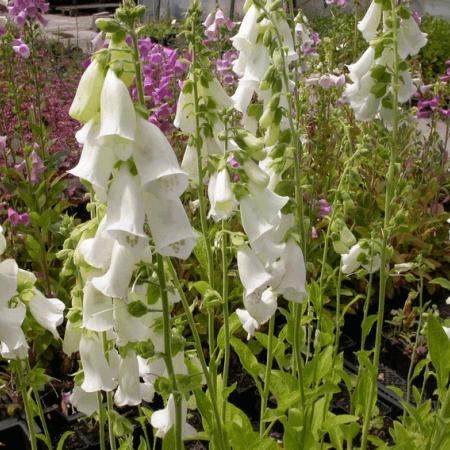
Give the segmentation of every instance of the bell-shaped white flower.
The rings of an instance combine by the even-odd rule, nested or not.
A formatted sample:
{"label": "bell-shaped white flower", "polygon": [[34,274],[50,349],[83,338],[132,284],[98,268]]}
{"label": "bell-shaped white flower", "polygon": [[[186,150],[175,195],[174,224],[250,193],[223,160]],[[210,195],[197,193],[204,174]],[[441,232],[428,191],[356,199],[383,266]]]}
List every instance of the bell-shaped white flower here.
{"label": "bell-shaped white flower", "polygon": [[55,298],[46,298],[39,290],[35,289],[34,295],[29,303],[30,311],[36,321],[43,327],[52,333],[56,340],[60,338],[57,328],[63,321],[64,317],[64,312],[65,306],[63,302]]}
{"label": "bell-shaped white flower", "polygon": [[19,270],[16,262],[12,259],[6,259],[0,263],[0,306],[7,306],[8,302],[16,294],[18,279],[18,272]]}
{"label": "bell-shaped white flower", "polygon": [[398,52],[401,59],[405,59],[409,56],[413,56],[419,53],[420,49],[424,47],[427,43],[427,34],[422,32],[421,31],[415,19],[412,16],[408,19],[402,19],[400,27],[398,31],[398,41],[397,39]]}
{"label": "bell-shaped white flower", "polygon": [[146,206],[147,218],[154,241],[156,245],[156,251],[164,256],[172,256],[183,259],[188,258],[195,246],[196,239],[181,201],[177,198],[164,198],[163,200],[149,192],[146,195]]}
{"label": "bell-shaped white flower", "polygon": [[107,221],[106,216],[101,220],[94,238],[85,239],[80,242],[79,247],[79,251],[87,263],[91,266],[100,269],[107,270],[110,264],[112,252],[115,240],[110,237],[106,232]]}
{"label": "bell-shaped white flower", "polygon": [[115,175],[108,193],[108,200],[105,229],[110,236],[122,242],[129,238],[140,237],[145,238],[146,236],[143,229],[145,220],[145,213],[143,207],[143,199],[141,191],[139,177],[132,175],[127,165],[123,164]]}
{"label": "bell-shaped white flower", "polygon": [[344,274],[350,274],[356,271],[361,266],[370,273],[373,273],[379,270],[381,263],[381,257],[377,254],[373,255],[372,259],[370,261],[370,253],[369,249],[362,248],[358,242],[350,248],[349,252],[342,255],[341,258],[341,269]]}
{"label": "bell-shaped white flower", "polygon": [[0,353],[3,358],[9,360],[22,360],[28,358],[28,345],[26,341],[25,335],[23,333],[23,340],[22,344],[17,346],[17,348],[13,350],[8,347],[4,342],[1,342],[0,349]]}
{"label": "bell-shaped white flower", "polygon": [[268,186],[270,179],[270,175],[251,159],[246,159],[243,164],[243,168],[250,181],[256,185],[263,188]]}
{"label": "bell-shaped white flower", "polygon": [[362,20],[358,24],[358,28],[361,32],[365,40],[369,41],[375,38],[377,34],[378,27],[380,23],[382,15],[382,3],[375,0],[373,0],[368,9],[365,15]]}
{"label": "bell-shaped white flower", "polygon": [[186,147],[181,164],[181,169],[187,174],[192,185],[197,185],[198,181],[198,160],[196,148],[188,144]]}
{"label": "bell-shaped white flower", "polygon": [[243,18],[237,34],[231,38],[232,43],[235,48],[240,51],[247,50],[251,49],[256,43],[259,33],[259,25],[257,21],[258,17],[260,13],[255,5],[251,5],[247,11]]}
{"label": "bell-shaped white flower", "polygon": [[188,183],[188,177],[186,173],[182,171],[172,148],[167,139],[158,127],[143,119],[138,118],[138,128],[137,143],[133,155],[141,182],[142,189],[156,189],[162,196],[179,196],[186,190]]}
{"label": "bell-shaped white flower", "polygon": [[[175,424],[176,415],[175,410],[175,401],[172,393],[170,395],[166,406],[164,409],[153,412],[150,420],[152,425],[156,430],[156,436],[162,438],[166,435]],[[187,409],[185,400],[183,398],[182,403],[182,438],[186,439],[194,437],[197,433],[195,429],[190,425],[186,421]]]}
{"label": "bell-shaped white flower", "polygon": [[235,92],[232,97],[232,100],[235,108],[240,112],[245,113],[252,99],[254,94],[258,87],[258,81],[244,79],[240,79],[237,87]]}
{"label": "bell-shaped white flower", "polygon": [[225,168],[216,173],[211,176],[208,187],[208,196],[210,201],[211,207],[209,214],[215,221],[224,220],[230,218],[234,211],[237,205],[237,201],[233,192],[232,186],[228,170]]}
{"label": "bell-shaped white flower", "polygon": [[2,255],[6,249],[6,241],[5,237],[3,233],[3,229],[1,225],[0,226],[0,255]]}
{"label": "bell-shaped white flower", "polygon": [[359,81],[373,66],[375,62],[375,49],[371,46],[369,46],[357,62],[353,63],[348,66],[349,72],[349,76],[352,81],[355,82]]}
{"label": "bell-shaped white flower", "polygon": [[101,99],[100,108],[101,116],[100,121],[101,125],[100,132],[100,136],[106,136],[119,137],[123,139],[132,141],[135,139],[136,125],[136,114],[132,100],[127,87],[124,82],[120,79],[112,69],[109,69],[106,75],[103,87],[101,93]]}
{"label": "bell-shaped white flower", "polygon": [[69,115],[80,122],[85,123],[92,119],[98,112],[100,108],[100,95],[105,79],[105,71],[103,66],[94,58],[91,63],[81,77],[73,102],[69,110]]}
{"label": "bell-shaped white flower", "polygon": [[243,301],[245,308],[249,313],[260,325],[266,322],[275,314],[277,307],[277,294],[270,288],[265,289],[262,287],[250,294],[244,296]]}
{"label": "bell-shaped white flower", "polygon": [[114,329],[117,334],[117,341],[118,345],[123,346],[130,342],[141,342],[148,341],[152,336],[150,328],[147,325],[143,317],[136,317],[129,313],[127,303],[121,299],[114,299],[114,308],[113,312],[114,316]]}
{"label": "bell-shaped white flower", "polygon": [[143,250],[146,245],[146,240],[142,239],[137,241],[137,245],[133,246],[126,243],[123,244],[118,241],[115,241],[112,252],[110,268],[103,276],[92,278],[92,283],[96,289],[108,297],[117,298],[122,298],[126,296],[128,291],[128,287],[136,264],[143,259],[144,255]]}
{"label": "bell-shaped white flower", "polygon": [[121,359],[119,370],[119,385],[114,397],[115,404],[119,406],[126,406],[124,405],[134,406],[141,403],[141,392],[139,374],[139,367],[137,357],[135,352],[131,350],[128,350],[126,356]]}
{"label": "bell-shaped white flower", "polygon": [[84,379],[81,387],[85,392],[110,391],[116,388],[117,384],[116,376],[116,372],[112,366],[108,363],[103,350],[103,344],[100,338],[97,334],[84,334],[81,339],[79,349],[81,361],[84,373]]}
{"label": "bell-shaped white flower", "polygon": [[266,271],[262,263],[256,255],[253,250],[246,245],[242,245],[237,252],[237,260],[240,279],[245,290],[244,294],[246,297],[262,287],[265,289],[270,283],[272,278],[271,274]]}
{"label": "bell-shaped white flower", "polygon": [[78,326],[74,326],[74,324],[68,320],[66,326],[63,341],[62,347],[63,351],[66,355],[71,355],[79,350],[79,345],[82,334],[82,329]]}
{"label": "bell-shaped white flower", "polygon": [[401,83],[399,87],[398,94],[398,102],[403,103],[409,101],[413,95],[418,91],[412,80],[411,73],[407,70],[400,72],[400,79]]}
{"label": "bell-shaped white flower", "polygon": [[11,308],[0,306],[0,342],[4,343],[6,346],[4,350],[7,353],[12,352],[23,347],[27,347],[26,339],[21,327],[26,315],[26,308],[22,303],[18,303],[15,308]]}
{"label": "bell-shaped white flower", "polygon": [[255,336],[255,332],[259,329],[259,324],[248,312],[248,311],[241,309],[237,308],[239,309],[236,309],[236,313],[244,329],[247,333],[247,340],[250,340],[250,338]]}
{"label": "bell-shaped white flower", "polygon": [[93,286],[91,281],[88,281],[85,285],[83,291],[83,328],[93,331],[102,332],[112,329],[113,325],[113,312],[112,299],[105,296]]}
{"label": "bell-shaped white flower", "polygon": [[105,145],[105,140],[99,137],[100,128],[96,119],[92,119],[86,126],[90,128],[84,139],[84,146],[78,164],[68,172],[73,175],[91,183],[96,193],[101,201],[106,201],[106,192],[108,187],[108,183],[113,167],[117,160],[115,154],[109,145]]}
{"label": "bell-shaped white flower", "polygon": [[304,257],[299,245],[291,238],[287,241],[285,249],[281,259],[284,267],[284,272],[279,283],[275,289],[287,300],[299,303],[302,301],[306,294],[305,286],[306,280],[306,271]]}
{"label": "bell-shaped white flower", "polygon": [[98,400],[96,392],[87,392],[83,390],[80,386],[75,386],[70,397],[70,402],[76,409],[84,414],[89,417],[97,411],[98,407]]}

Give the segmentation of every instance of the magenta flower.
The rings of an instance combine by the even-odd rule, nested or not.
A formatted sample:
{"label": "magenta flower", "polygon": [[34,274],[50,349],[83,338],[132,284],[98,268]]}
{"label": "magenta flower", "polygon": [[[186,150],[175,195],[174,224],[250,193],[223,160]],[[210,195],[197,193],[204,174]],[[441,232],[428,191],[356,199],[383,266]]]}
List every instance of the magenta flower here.
{"label": "magenta flower", "polygon": [[319,236],[317,230],[315,226],[313,226],[311,230],[311,237],[313,240],[318,239]]}
{"label": "magenta flower", "polygon": [[450,109],[441,109],[440,112],[444,117],[449,118],[450,118]]}
{"label": "magenta flower", "polygon": [[18,27],[23,27],[26,21],[35,22],[39,22],[41,25],[46,26],[48,22],[43,15],[49,10],[49,3],[42,0],[13,0],[8,8],[10,16],[11,16]]}
{"label": "magenta flower", "polygon": [[19,163],[14,165],[15,170],[19,173],[23,175],[24,175],[26,168],[26,162],[24,159],[23,161]]}
{"label": "magenta flower", "polygon": [[239,162],[236,158],[232,157],[228,158],[228,161],[227,161],[231,168],[236,169],[240,167],[240,163]]}
{"label": "magenta flower", "polygon": [[8,219],[12,225],[27,225],[29,222],[29,216],[26,212],[21,214],[16,211],[12,208],[8,208],[7,212],[8,218]]}
{"label": "magenta flower", "polygon": [[318,202],[319,206],[318,217],[322,218],[326,216],[330,216],[332,211],[332,207],[326,199],[320,199]]}
{"label": "magenta flower", "polygon": [[414,19],[418,26],[419,24],[420,26],[422,19],[422,18],[417,10],[414,10],[412,14],[413,19]]}
{"label": "magenta flower", "polygon": [[14,39],[12,47],[15,53],[22,58],[25,59],[29,58],[30,54],[30,51],[28,46],[20,39]]}

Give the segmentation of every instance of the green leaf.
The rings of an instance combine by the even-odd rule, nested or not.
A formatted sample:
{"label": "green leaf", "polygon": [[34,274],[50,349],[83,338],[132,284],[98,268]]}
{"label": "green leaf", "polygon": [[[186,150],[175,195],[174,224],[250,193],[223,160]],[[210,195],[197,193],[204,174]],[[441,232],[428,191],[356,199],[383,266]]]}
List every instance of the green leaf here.
{"label": "green leaf", "polygon": [[427,335],[429,349],[432,362],[434,367],[435,367],[438,387],[442,394],[445,390],[448,382],[448,378],[450,370],[450,342],[438,319],[434,316],[430,315],[428,320]]}
{"label": "green leaf", "polygon": [[362,335],[365,337],[367,337],[371,330],[373,326],[377,319],[377,315],[368,315],[363,322],[361,327],[362,329]]}
{"label": "green leaf", "polygon": [[255,382],[259,390],[261,390],[260,382],[259,378],[263,375],[264,368],[257,360],[255,356],[246,345],[241,341],[235,337],[231,337],[230,342],[234,350],[238,356],[241,363],[245,370],[251,375]]}
{"label": "green leaf", "polygon": [[444,278],[438,277],[440,278],[436,278],[429,282],[431,284],[436,284],[442,287],[447,290],[450,290],[450,280]]}
{"label": "green leaf", "polygon": [[61,437],[57,445],[57,449],[55,450],[64,450],[64,444],[67,439],[74,434],[74,432],[69,430],[70,431],[66,431]]}

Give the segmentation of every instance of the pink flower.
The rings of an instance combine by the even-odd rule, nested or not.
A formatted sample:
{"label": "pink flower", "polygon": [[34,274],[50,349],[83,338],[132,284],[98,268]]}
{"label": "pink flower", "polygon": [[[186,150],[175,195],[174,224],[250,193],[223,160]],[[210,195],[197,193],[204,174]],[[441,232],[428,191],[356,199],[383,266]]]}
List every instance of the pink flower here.
{"label": "pink flower", "polygon": [[30,51],[28,46],[20,39],[14,39],[12,48],[17,55],[24,59],[28,59],[30,55]]}
{"label": "pink flower", "polygon": [[319,236],[317,230],[315,226],[313,226],[311,230],[311,237],[313,240],[318,239]]}
{"label": "pink flower", "polygon": [[20,214],[12,208],[8,208],[7,212],[8,218],[8,219],[12,225],[27,225],[29,222],[29,216],[27,212]]}
{"label": "pink flower", "polygon": [[5,136],[0,136],[0,149],[1,151],[5,151],[6,149],[6,145],[7,137]]}
{"label": "pink flower", "polygon": [[236,158],[232,157],[231,156],[228,160],[228,164],[234,169],[236,169],[240,167],[240,163],[239,162]]}
{"label": "pink flower", "polygon": [[32,184],[37,184],[39,181],[41,175],[45,170],[45,166],[42,160],[37,153],[33,150],[31,154],[32,167],[30,179],[31,179]]}

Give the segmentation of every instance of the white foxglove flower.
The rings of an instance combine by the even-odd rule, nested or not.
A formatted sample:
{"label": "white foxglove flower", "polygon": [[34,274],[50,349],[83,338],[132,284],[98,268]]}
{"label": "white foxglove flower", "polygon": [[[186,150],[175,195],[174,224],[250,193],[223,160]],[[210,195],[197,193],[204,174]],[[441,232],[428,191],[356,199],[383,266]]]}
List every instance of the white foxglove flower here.
{"label": "white foxglove flower", "polygon": [[73,325],[71,321],[67,321],[63,341],[62,348],[65,354],[69,356],[79,350],[79,345],[82,334],[82,329]]}
{"label": "white foxglove flower", "polygon": [[243,301],[245,308],[249,313],[260,325],[265,323],[275,314],[277,307],[277,294],[270,288],[265,289],[262,287],[248,295],[245,295]]}
{"label": "white foxglove flower", "polygon": [[[381,260],[379,255],[374,255],[371,262],[369,259],[370,255],[369,249],[363,249],[359,244],[355,244],[350,248],[349,252],[342,255],[341,258],[341,269],[344,274],[350,274],[356,271],[361,266],[370,273],[373,273],[379,270],[380,266]],[[364,263],[363,261],[365,257],[370,262]]]}
{"label": "white foxglove flower", "polygon": [[131,175],[129,169],[125,163],[114,176],[108,195],[105,229],[109,235],[123,243],[129,238],[146,238],[143,228],[145,220],[145,213],[142,206],[143,202],[143,197],[141,191],[139,177]]}
{"label": "white foxglove flower", "polygon": [[123,139],[132,141],[135,139],[136,125],[136,114],[132,100],[127,87],[124,82],[120,79],[112,69],[109,69],[106,76],[101,94],[101,102],[100,107],[101,117],[100,121],[101,125],[100,132],[100,136],[104,136],[119,137]]}
{"label": "white foxglove flower", "polygon": [[0,341],[6,346],[1,350],[7,353],[13,353],[17,350],[23,348],[27,348],[26,339],[21,327],[26,315],[26,308],[22,303],[18,303],[15,308],[11,308],[0,306]]}
{"label": "white foxglove flower", "polygon": [[76,120],[82,123],[85,123],[92,119],[98,112],[100,108],[100,97],[105,79],[105,73],[104,69],[95,58],[93,60],[81,77],[75,96],[69,111],[69,115]]}
{"label": "white foxglove flower", "polygon": [[151,232],[156,245],[156,251],[164,256],[172,256],[184,259],[188,258],[195,246],[196,239],[181,201],[177,198],[167,198],[161,199],[149,192],[145,196],[147,217]]}
{"label": "white foxglove flower", "polygon": [[358,24],[358,28],[361,32],[365,40],[369,41],[375,38],[377,34],[377,30],[381,20],[382,14],[382,3],[375,0],[373,0],[366,13],[362,20]]}
{"label": "white foxglove flower", "polygon": [[63,302],[55,298],[46,298],[39,290],[35,289],[34,295],[29,304],[30,311],[36,321],[43,327],[52,333],[56,340],[60,338],[57,328],[63,321],[64,317],[64,312],[65,306]]}
{"label": "white foxglove flower", "polygon": [[186,173],[182,171],[172,148],[167,139],[158,127],[143,119],[138,119],[138,128],[137,145],[134,151],[133,155],[141,182],[142,189],[156,190],[162,196],[179,196],[186,190],[188,183],[188,177]]}
{"label": "white foxglove flower", "polygon": [[75,386],[70,397],[70,402],[76,409],[84,414],[89,417],[97,411],[99,405],[98,404],[97,394],[94,392],[88,392],[84,391],[81,387]]}
{"label": "white foxglove flower", "polygon": [[208,187],[208,196],[210,201],[211,207],[209,214],[215,221],[224,220],[230,218],[234,211],[237,205],[237,201],[233,192],[232,186],[228,170],[226,169],[222,169],[217,173],[213,174],[210,179]]}
{"label": "white foxglove flower", "polygon": [[184,172],[188,174],[190,182],[194,185],[197,185],[198,181],[198,161],[196,148],[190,145],[187,145],[185,150],[181,164],[181,168]]}
{"label": "white foxglove flower", "polygon": [[81,387],[85,392],[110,391],[116,388],[117,384],[116,376],[117,374],[113,367],[110,366],[104,354],[103,348],[103,344],[99,336],[95,334],[84,335],[81,337],[79,349],[81,361],[84,373],[84,379]]}
{"label": "white foxglove flower", "polygon": [[0,263],[0,306],[7,306],[10,299],[16,294],[18,279],[18,274],[19,270],[16,262],[12,259],[6,259]]}
{"label": "white foxglove flower", "polygon": [[242,166],[246,174],[251,182],[260,187],[267,187],[270,181],[270,175],[251,159],[244,160],[243,166]]}
{"label": "white foxglove flower", "polygon": [[420,49],[427,44],[427,34],[422,32],[421,31],[415,19],[412,16],[408,19],[403,19],[401,22],[400,28],[398,31],[398,52],[401,59],[405,59],[409,56],[413,56],[419,53]]}
{"label": "white foxglove flower", "polygon": [[96,119],[93,119],[84,126],[88,128],[87,136],[83,136],[84,142],[83,149],[78,164],[68,172],[73,175],[91,183],[96,193],[101,201],[106,201],[106,193],[108,186],[108,182],[114,165],[118,160],[110,146],[105,144],[104,139],[99,138],[100,127]]}
{"label": "white foxglove flower", "polygon": [[289,239],[286,244],[285,251],[281,258],[284,268],[284,272],[279,283],[275,289],[278,292],[287,300],[299,303],[302,301],[306,294],[305,286],[306,280],[306,269],[303,254],[299,246],[293,239]]}
{"label": "white foxglove flower", "polygon": [[93,331],[101,332],[109,330],[113,328],[113,310],[112,299],[104,295],[93,286],[91,281],[88,281],[85,285],[83,291],[83,328]]}
{"label": "white foxglove flower", "polygon": [[409,101],[413,95],[417,92],[417,89],[413,82],[410,72],[406,70],[407,71],[401,71],[399,75],[400,75],[400,84],[398,92],[398,102],[403,103]]}
{"label": "white foxglove flower", "polygon": [[12,350],[3,342],[1,342],[0,349],[0,353],[2,357],[8,360],[22,360],[28,358],[28,345],[26,341],[25,335],[23,335],[23,341],[21,345],[18,345],[16,349]]}
{"label": "white foxglove flower", "polygon": [[1,225],[0,226],[0,255],[2,255],[6,249],[6,241],[5,237],[3,233],[3,229]]}
{"label": "white foxglove flower", "polygon": [[119,406],[126,406],[124,405],[134,406],[140,404],[142,399],[139,375],[139,367],[137,357],[135,352],[131,350],[128,350],[126,356],[121,360],[119,368],[119,385],[114,397],[115,404]]}
{"label": "white foxglove flower", "polygon": [[133,246],[126,244],[122,244],[118,241],[115,241],[112,252],[110,268],[103,276],[92,278],[92,284],[107,297],[122,298],[126,296],[128,291],[128,287],[136,264],[140,261],[144,259],[144,250],[146,246],[146,240],[142,239],[137,241],[137,245]]}
{"label": "white foxglove flower", "polygon": [[247,333],[247,340],[250,340],[250,338],[255,336],[255,332],[259,329],[259,324],[248,312],[248,311],[241,309],[237,308],[239,309],[236,309],[236,313],[244,329]]}
{"label": "white foxglove flower", "polygon": [[[156,430],[156,436],[162,438],[166,435],[175,424],[175,420],[176,416],[175,411],[175,401],[172,393],[170,395],[166,406],[164,409],[153,412],[150,420],[152,425]],[[182,401],[182,438],[186,439],[194,437],[198,432],[190,425],[186,421],[187,408],[184,398]]]}
{"label": "white foxglove flower", "polygon": [[232,97],[231,96],[235,109],[245,114],[255,92],[258,88],[259,82],[254,80],[240,79],[236,90]]}
{"label": "white foxglove flower", "polygon": [[353,63],[348,66],[349,72],[349,76],[352,81],[355,82],[359,81],[373,66],[375,62],[375,51],[373,47],[369,46],[357,62]]}
{"label": "white foxglove flower", "polygon": [[152,336],[150,328],[147,325],[144,317],[136,317],[130,314],[128,311],[127,303],[121,299],[114,299],[114,329],[117,334],[117,341],[118,345],[123,346],[130,342],[141,342],[148,341]]}
{"label": "white foxglove flower", "polygon": [[237,252],[237,260],[240,279],[245,290],[244,295],[247,296],[261,288],[265,288],[269,285],[272,278],[271,274],[266,271],[263,264],[256,255],[253,250],[246,245],[242,245]]}
{"label": "white foxglove flower", "polygon": [[79,251],[87,263],[94,268],[107,270],[110,264],[113,247],[115,242],[106,232],[107,220],[106,222],[106,216],[101,220],[94,238],[85,239],[80,242],[79,247]]}
{"label": "white foxglove flower", "polygon": [[237,34],[231,38],[233,45],[237,50],[241,51],[246,50],[250,50],[256,43],[258,37],[259,31],[259,25],[257,21],[258,17],[260,13],[255,5],[251,5],[250,7],[244,16]]}

